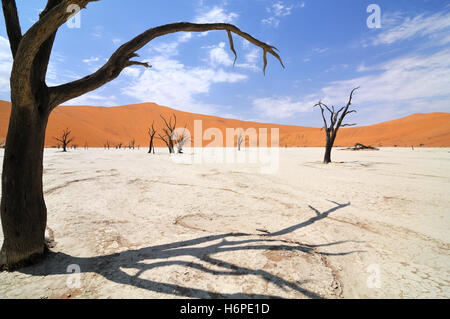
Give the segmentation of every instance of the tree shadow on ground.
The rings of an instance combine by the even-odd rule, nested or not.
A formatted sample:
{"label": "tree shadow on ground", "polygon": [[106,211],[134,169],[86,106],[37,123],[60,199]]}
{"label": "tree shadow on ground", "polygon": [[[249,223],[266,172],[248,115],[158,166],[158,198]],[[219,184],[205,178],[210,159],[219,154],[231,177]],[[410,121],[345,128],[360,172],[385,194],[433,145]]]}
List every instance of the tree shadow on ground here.
{"label": "tree shadow on ground", "polygon": [[322,213],[318,210],[310,205],[309,204],[309,208],[313,210],[316,214],[317,215],[313,217],[306,221],[301,223],[281,230],[274,233],[269,233],[264,235],[264,236],[271,237],[279,236],[287,234],[299,229],[302,228],[309,226],[316,222],[326,218],[332,213],[340,209],[350,206],[351,204],[350,202],[346,204],[340,204],[336,202],[332,201],[328,201],[337,205],[337,206],[330,209]]}
{"label": "tree shadow on ground", "polygon": [[[320,247],[329,247],[351,242],[360,243],[355,241],[344,241],[315,245],[310,245],[290,242],[280,239],[271,239],[266,235],[260,235],[240,233],[230,233],[217,235],[206,236],[189,240],[147,247],[135,250],[127,250],[120,253],[93,257],[76,257],[61,253],[50,252],[48,258],[40,264],[22,269],[22,273],[36,276],[59,275],[68,275],[67,266],[72,265],[78,265],[82,273],[96,273],[115,283],[132,286],[163,294],[185,297],[205,298],[280,298],[279,296],[273,295],[246,293],[220,293],[192,287],[186,287],[172,283],[163,283],[140,277],[143,273],[160,267],[181,266],[217,276],[255,276],[284,290],[290,289],[309,298],[323,298],[318,294],[302,287],[308,280],[293,282],[286,280],[263,269],[254,269],[234,264],[220,259],[214,255],[226,252],[249,251],[295,251],[307,254],[317,254],[323,256],[342,256],[364,251],[352,251],[331,253],[319,251]],[[320,219],[326,218],[330,213],[351,204],[342,205],[335,203],[339,206],[321,214],[317,212],[318,216],[305,222],[269,235],[274,236],[288,233],[311,224]],[[127,273],[122,269],[134,269],[138,271],[133,276]],[[186,261],[181,259],[187,257],[193,257],[195,261]],[[220,270],[209,269],[206,265]]]}

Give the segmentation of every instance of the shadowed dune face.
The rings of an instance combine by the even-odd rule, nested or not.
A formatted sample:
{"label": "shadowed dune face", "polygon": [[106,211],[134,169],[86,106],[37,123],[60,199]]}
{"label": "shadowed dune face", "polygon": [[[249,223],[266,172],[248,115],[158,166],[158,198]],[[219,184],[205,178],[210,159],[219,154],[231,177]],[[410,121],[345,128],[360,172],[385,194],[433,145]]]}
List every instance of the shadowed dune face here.
{"label": "shadowed dune face", "polygon": [[[110,108],[82,106],[66,106],[56,108],[51,115],[47,128],[46,139],[46,146],[51,147],[58,144],[53,137],[58,136],[65,128],[69,127],[76,138],[75,143],[82,147],[87,143],[91,147],[103,147],[108,139],[112,147],[121,142],[127,146],[130,140],[135,139],[137,146],[146,147],[149,142],[147,131],[153,120],[157,129],[161,128],[161,115],[168,118],[175,112],[178,126],[183,128],[186,123],[194,139],[194,120],[202,120],[202,126],[203,132],[209,128],[217,128],[221,130],[224,137],[224,146],[226,128],[267,128],[270,137],[270,128],[280,128],[280,147],[292,147],[301,146],[311,147],[324,146],[324,133],[317,128],[246,122],[178,111],[152,103],[145,103]],[[356,143],[377,146],[391,146],[408,147],[412,146],[439,147],[450,147],[450,113],[430,113],[428,114],[416,114],[400,119],[365,127],[358,127],[341,129],[335,144],[341,146],[352,146]],[[0,101],[0,139],[4,139],[7,133],[11,104],[5,101]],[[164,147],[162,141],[156,140],[156,147]],[[207,146],[213,140],[204,140],[202,145]]]}

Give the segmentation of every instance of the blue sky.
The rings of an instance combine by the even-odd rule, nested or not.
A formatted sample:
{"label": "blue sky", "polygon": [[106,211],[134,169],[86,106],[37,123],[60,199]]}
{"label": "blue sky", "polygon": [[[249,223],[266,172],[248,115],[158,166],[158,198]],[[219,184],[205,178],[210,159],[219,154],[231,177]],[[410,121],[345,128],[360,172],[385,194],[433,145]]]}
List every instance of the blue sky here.
{"label": "blue sky", "polygon": [[[154,40],[140,51],[141,60],[151,62],[153,69],[134,67],[126,69],[119,78],[102,88],[67,103],[73,105],[113,106],[146,102],[152,102],[186,111],[246,120],[306,126],[322,126],[320,112],[312,106],[320,100],[333,106],[345,103],[351,88],[361,86],[353,102],[358,112],[349,121],[364,125],[392,119],[418,112],[450,112],[450,0],[398,0],[392,1],[366,0],[230,0],[226,1],[204,0],[183,1],[179,0],[156,1],[140,0],[103,0],[90,5],[80,13],[80,28],[61,27],[55,43],[47,78],[48,86],[64,83],[88,75],[103,65],[118,46],[151,27],[179,21],[232,23],[261,40],[276,46],[280,51],[286,66],[285,71],[274,58],[270,57],[266,77],[262,72],[262,51],[234,36],[238,59],[234,68],[226,32],[210,32],[206,34],[179,33]],[[0,99],[9,100],[9,76],[11,60],[3,19],[0,24]],[[17,0],[22,29],[27,30],[47,3],[43,0]],[[381,8],[381,28],[369,28],[367,7],[373,3]]]}

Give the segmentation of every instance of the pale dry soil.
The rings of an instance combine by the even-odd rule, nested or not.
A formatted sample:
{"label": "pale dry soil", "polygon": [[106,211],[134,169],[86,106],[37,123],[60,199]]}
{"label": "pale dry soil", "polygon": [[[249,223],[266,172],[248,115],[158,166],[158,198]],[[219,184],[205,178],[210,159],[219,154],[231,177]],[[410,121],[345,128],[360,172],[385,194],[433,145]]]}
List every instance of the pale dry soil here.
{"label": "pale dry soil", "polygon": [[46,260],[37,265],[10,273],[0,272],[0,298],[263,298],[267,297],[302,298],[450,298],[450,149],[407,149],[385,148],[378,151],[355,152],[334,149],[332,165],[322,165],[323,148],[295,148],[279,150],[279,169],[271,174],[262,174],[258,163],[189,163],[193,150],[177,157],[185,163],[173,161],[164,149],[158,149],[156,155],[148,155],[145,150],[71,150],[67,153],[49,149],[45,150],[44,192],[48,210],[48,225],[55,245]]}

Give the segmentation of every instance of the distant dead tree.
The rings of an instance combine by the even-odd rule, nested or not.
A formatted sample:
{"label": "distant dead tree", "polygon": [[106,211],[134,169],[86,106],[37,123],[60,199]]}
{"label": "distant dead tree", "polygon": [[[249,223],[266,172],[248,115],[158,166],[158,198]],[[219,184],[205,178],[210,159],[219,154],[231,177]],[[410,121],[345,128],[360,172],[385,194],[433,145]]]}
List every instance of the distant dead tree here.
{"label": "distant dead tree", "polygon": [[[158,134],[158,138],[164,142],[168,148],[169,149],[169,153],[171,154],[175,153],[174,149],[173,136],[174,131],[175,131],[177,119],[175,114],[174,114],[170,117],[169,121],[166,120],[164,116],[160,115],[164,123],[165,128],[164,126],[162,129],[163,130],[163,134]],[[173,116],[174,121],[172,124],[172,117]]]}
{"label": "distant dead tree", "polygon": [[186,131],[186,124],[185,126],[182,133],[180,134],[179,135],[176,131],[174,134],[174,138],[176,142],[177,152],[178,154],[182,154],[183,152],[183,148],[186,143],[190,141],[190,137],[188,135]]}
{"label": "distant dead tree", "polygon": [[347,149],[350,150],[356,151],[365,150],[369,150],[378,151],[379,149],[375,147],[369,146],[364,145],[360,143],[356,143],[354,147],[350,148]]}
{"label": "distant dead tree", "polygon": [[157,132],[155,128],[154,127],[154,123],[153,121],[151,128],[148,128],[148,133],[150,140],[149,145],[149,149],[148,153],[151,154],[153,150],[153,154],[155,154],[154,142],[154,138]]}
{"label": "distant dead tree", "polygon": [[68,128],[66,129],[65,129],[60,137],[53,137],[62,144],[63,152],[67,152],[67,149],[68,145],[75,139],[72,137],[70,137],[71,132]]}
{"label": "distant dead tree", "polygon": [[240,133],[237,138],[238,151],[239,151],[241,150],[241,146],[244,141],[245,141],[244,137],[242,133]]}
{"label": "distant dead tree", "polygon": [[84,145],[84,149],[87,150],[89,149],[88,142],[86,141]]}
{"label": "distant dead tree", "polygon": [[107,140],[104,146],[105,148],[105,149],[109,150],[110,148],[110,144],[109,140]]}
{"label": "distant dead tree", "polygon": [[123,144],[124,143],[119,143],[116,145],[116,149],[121,149]]}
{"label": "distant dead tree", "polygon": [[130,151],[132,148],[134,151],[135,147],[135,139],[133,138],[129,143],[128,148],[129,146]]}
{"label": "distant dead tree", "polygon": [[[331,163],[331,152],[338,132],[341,127],[353,126],[357,124],[344,124],[342,123],[344,119],[348,114],[352,113],[356,113],[356,110],[349,110],[349,108],[352,104],[353,94],[359,87],[352,89],[347,105],[336,111],[334,106],[330,107],[320,101],[313,107],[319,106],[321,110],[322,116],[324,123],[324,128],[326,132],[326,149],[324,159],[325,164]],[[328,124],[325,115],[325,109],[329,112],[330,116],[330,124]]]}

